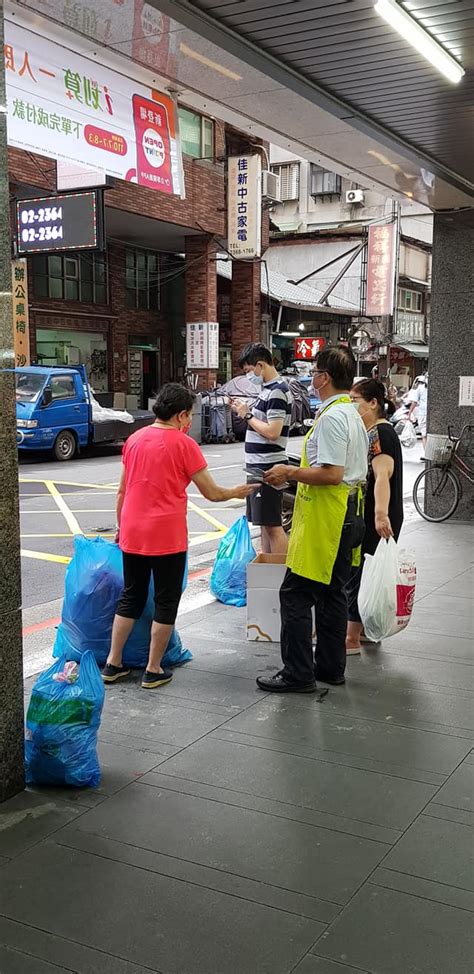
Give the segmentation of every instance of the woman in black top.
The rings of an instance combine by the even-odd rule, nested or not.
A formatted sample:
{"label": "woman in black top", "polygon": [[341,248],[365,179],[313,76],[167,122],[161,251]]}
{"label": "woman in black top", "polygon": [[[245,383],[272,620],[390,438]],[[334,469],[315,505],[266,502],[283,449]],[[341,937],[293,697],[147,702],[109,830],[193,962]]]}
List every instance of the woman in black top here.
{"label": "woman in black top", "polygon": [[367,429],[369,438],[368,471],[364,515],[366,531],[362,546],[362,562],[360,567],[353,570],[347,589],[349,605],[349,619],[346,644],[347,655],[360,653],[362,626],[357,604],[364,557],[366,553],[373,555],[380,539],[392,537],[398,540],[403,521],[403,498],[402,477],[403,473],[402,452],[398,436],[386,417],[391,415],[396,407],[388,400],[382,383],[373,378],[356,382],[350,393],[352,401],[358,406],[359,413]]}

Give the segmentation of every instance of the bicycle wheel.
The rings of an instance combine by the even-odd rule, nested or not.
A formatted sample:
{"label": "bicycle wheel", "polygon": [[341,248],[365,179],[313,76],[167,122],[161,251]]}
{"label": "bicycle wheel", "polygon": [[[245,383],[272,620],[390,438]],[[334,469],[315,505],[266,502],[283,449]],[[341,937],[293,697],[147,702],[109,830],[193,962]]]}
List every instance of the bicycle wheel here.
{"label": "bicycle wheel", "polygon": [[461,491],[458,479],[451,470],[441,464],[434,464],[426,468],[416,479],[413,489],[413,501],[417,511],[427,521],[439,523],[448,519],[454,514],[459,502]]}

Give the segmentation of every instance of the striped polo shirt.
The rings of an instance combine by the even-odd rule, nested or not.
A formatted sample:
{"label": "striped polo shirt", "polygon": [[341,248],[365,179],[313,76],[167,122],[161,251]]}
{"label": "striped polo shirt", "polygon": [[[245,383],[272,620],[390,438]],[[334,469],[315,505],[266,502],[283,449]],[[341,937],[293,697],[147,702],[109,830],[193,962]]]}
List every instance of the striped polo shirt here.
{"label": "striped polo shirt", "polygon": [[278,463],[287,463],[286,449],[289,435],[291,416],[291,394],[288,384],[279,377],[264,384],[257,400],[252,410],[252,416],[257,419],[268,423],[275,420],[283,420],[283,426],[280,437],[274,441],[266,439],[252,428],[248,427],[245,440],[245,461],[247,467],[257,467],[267,469]]}

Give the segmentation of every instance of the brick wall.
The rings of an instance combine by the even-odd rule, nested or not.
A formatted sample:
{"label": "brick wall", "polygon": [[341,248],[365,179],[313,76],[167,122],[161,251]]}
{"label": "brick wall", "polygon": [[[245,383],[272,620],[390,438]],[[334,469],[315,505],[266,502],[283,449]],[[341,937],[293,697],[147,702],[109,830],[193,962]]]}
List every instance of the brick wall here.
{"label": "brick wall", "polygon": [[257,260],[252,261],[234,261],[232,268],[231,307],[232,333],[232,357],[234,374],[239,371],[237,360],[244,345],[251,341],[258,341],[261,337],[261,263]]}
{"label": "brick wall", "polygon": [[139,310],[128,308],[125,303],[125,248],[115,245],[108,247],[109,303],[105,305],[94,304],[90,305],[75,301],[67,301],[35,298],[32,261],[28,260],[29,266],[30,341],[32,362],[36,359],[36,328],[58,330],[100,332],[106,333],[108,342],[109,386],[110,391],[128,391],[128,335],[142,335],[148,339],[159,337],[161,348],[161,381],[170,381],[172,370],[172,337],[163,312]]}

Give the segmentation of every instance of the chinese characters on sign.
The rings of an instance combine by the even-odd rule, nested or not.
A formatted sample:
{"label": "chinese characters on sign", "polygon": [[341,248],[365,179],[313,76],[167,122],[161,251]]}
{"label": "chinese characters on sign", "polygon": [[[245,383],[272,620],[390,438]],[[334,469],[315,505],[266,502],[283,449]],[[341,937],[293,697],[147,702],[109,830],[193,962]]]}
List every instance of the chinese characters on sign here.
{"label": "chinese characters on sign", "polygon": [[425,318],[423,314],[397,310],[395,333],[397,337],[424,342],[425,338]]}
{"label": "chinese characters on sign", "polygon": [[389,315],[393,313],[394,283],[396,248],[395,243],[396,227],[395,223],[381,225],[374,225],[369,227],[368,242],[367,285],[367,303],[366,312],[367,316],[378,316]]}
{"label": "chinese characters on sign", "polygon": [[22,367],[30,364],[29,329],[27,264],[26,260],[12,261],[12,289],[15,367]]}
{"label": "chinese characters on sign", "polygon": [[261,160],[259,155],[248,155],[228,158],[228,183],[227,187],[228,205],[228,249],[233,258],[237,259],[259,257],[261,253]]}
{"label": "chinese characters on sign", "polygon": [[295,358],[301,360],[312,360],[323,347],[325,343],[325,339],[320,337],[299,337],[295,339]]}
{"label": "chinese characters on sign", "polygon": [[217,369],[219,366],[219,324],[215,322],[199,322],[195,323],[188,323],[186,331],[186,358],[187,368],[193,369]]}
{"label": "chinese characters on sign", "polygon": [[8,145],[43,154],[48,157],[94,168],[107,174],[170,194],[184,196],[184,181],[175,101],[170,96],[146,87],[112,70],[7,20],[5,24],[6,38],[4,50],[8,111]]}
{"label": "chinese characters on sign", "polygon": [[458,403],[460,407],[465,406],[474,407],[474,376],[459,376],[459,399]]}

